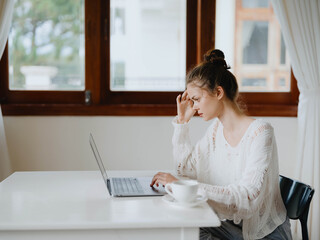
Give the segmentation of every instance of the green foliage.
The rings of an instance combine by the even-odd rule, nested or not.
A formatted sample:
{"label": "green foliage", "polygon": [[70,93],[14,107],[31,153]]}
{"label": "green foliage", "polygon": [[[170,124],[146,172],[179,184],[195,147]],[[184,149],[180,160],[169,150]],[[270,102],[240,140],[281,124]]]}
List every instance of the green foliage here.
{"label": "green foliage", "polygon": [[24,83],[23,76],[20,71],[20,66],[37,65],[61,66],[65,69],[72,69],[72,71],[81,71],[78,66],[84,61],[79,59],[80,38],[84,36],[84,0],[16,0],[9,45],[9,63],[15,67],[13,69],[14,81],[13,85],[22,87]]}

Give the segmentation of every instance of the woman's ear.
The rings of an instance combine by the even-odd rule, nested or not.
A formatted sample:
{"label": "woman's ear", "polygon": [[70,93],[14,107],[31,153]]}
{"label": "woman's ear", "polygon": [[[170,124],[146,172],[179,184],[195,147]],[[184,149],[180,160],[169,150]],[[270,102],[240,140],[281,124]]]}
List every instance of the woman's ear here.
{"label": "woman's ear", "polygon": [[219,85],[216,89],[216,92],[218,100],[221,100],[223,98],[224,94],[224,89],[220,86]]}

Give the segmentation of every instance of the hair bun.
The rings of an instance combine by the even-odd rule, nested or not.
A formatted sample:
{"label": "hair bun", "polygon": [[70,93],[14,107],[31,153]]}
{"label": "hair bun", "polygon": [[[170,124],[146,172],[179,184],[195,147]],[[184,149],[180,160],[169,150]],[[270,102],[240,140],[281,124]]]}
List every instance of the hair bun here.
{"label": "hair bun", "polygon": [[226,65],[225,57],[224,53],[221,50],[217,49],[212,49],[214,50],[209,50],[204,56],[204,62],[208,62],[213,64],[217,66],[222,66],[226,69],[230,69],[230,67]]}

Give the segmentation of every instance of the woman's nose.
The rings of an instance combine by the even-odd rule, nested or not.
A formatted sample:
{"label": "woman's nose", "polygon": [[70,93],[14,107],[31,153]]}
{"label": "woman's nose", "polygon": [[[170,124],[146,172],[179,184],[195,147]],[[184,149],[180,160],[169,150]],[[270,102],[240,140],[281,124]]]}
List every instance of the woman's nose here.
{"label": "woman's nose", "polygon": [[196,110],[198,110],[199,109],[197,104],[195,102],[193,105],[193,109]]}

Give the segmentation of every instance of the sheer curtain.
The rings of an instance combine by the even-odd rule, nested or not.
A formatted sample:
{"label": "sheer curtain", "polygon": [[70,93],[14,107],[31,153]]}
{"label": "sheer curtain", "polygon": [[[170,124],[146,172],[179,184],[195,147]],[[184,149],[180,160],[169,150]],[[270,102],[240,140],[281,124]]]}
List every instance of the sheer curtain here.
{"label": "sheer curtain", "polygon": [[[13,8],[14,2],[13,0],[1,0],[0,3],[0,59],[1,59],[7,40],[10,27],[12,19]],[[1,181],[9,175],[10,175],[12,171],[6,141],[5,131],[4,126],[1,108],[1,104],[0,107],[0,181]]]}
{"label": "sheer curtain", "polygon": [[319,223],[320,221],[320,210],[319,206],[320,200],[320,164],[320,89],[320,29],[319,25],[320,21],[320,0],[309,0],[305,1],[297,0],[272,0],[273,7],[281,26],[285,43],[289,53],[294,74],[297,80],[300,93],[298,109],[298,144],[297,177],[302,181],[311,185],[315,188],[315,194],[313,198],[308,220],[310,239],[319,239],[320,233]]}

